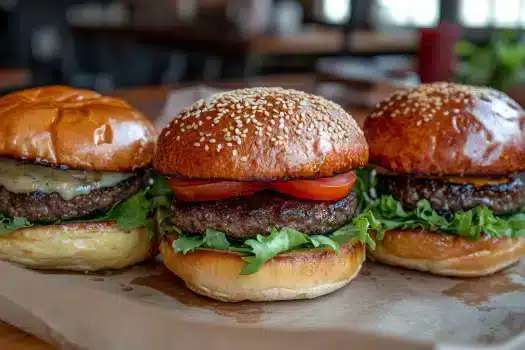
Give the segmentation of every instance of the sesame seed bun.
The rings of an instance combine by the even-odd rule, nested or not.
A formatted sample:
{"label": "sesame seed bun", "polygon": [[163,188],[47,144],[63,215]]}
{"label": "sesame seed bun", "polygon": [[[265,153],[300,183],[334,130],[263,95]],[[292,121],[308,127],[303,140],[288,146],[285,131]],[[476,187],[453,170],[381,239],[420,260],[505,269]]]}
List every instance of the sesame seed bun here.
{"label": "sesame seed bun", "polygon": [[363,166],[368,161],[368,147],[363,134],[354,119],[339,106],[320,97],[298,91],[279,88],[250,88],[220,93],[196,103],[181,113],[162,131],[157,144],[154,166],[161,174],[191,179],[256,180],[291,179],[328,177]]}
{"label": "sesame seed bun", "polygon": [[435,233],[421,230],[389,230],[383,240],[376,240],[373,232],[370,233],[376,243],[376,248],[367,252],[368,257],[386,264],[424,271],[439,275],[466,277],[475,277],[488,275],[499,271],[517,262],[525,253],[525,237],[515,238],[496,238],[484,235],[481,239],[477,240],[468,239],[455,235]]}
{"label": "sesame seed bun", "polygon": [[315,249],[281,254],[266,262],[259,271],[251,275],[243,275],[239,274],[244,263],[239,253],[200,249],[190,254],[175,253],[172,247],[172,239],[165,236],[162,240],[160,248],[164,263],[172,272],[183,280],[190,289],[199,294],[222,301],[237,302],[245,300],[256,301],[269,301],[303,299],[315,298],[335,291],[343,287],[357,276],[365,259],[365,249],[363,244],[359,242],[343,245],[339,255],[327,250]]}
{"label": "sesame seed bun", "polygon": [[47,269],[77,271],[85,272],[107,269],[118,269],[133,265],[150,257],[154,252],[154,246],[146,228],[135,229],[128,232],[121,229],[113,222],[93,222],[87,223],[37,226],[18,229],[6,235],[0,235],[0,259],[20,264],[33,269]]}
{"label": "sesame seed bun", "polygon": [[9,94],[0,99],[0,155],[54,166],[97,171],[127,171],[146,167],[152,160],[156,135],[156,130],[149,120],[120,99],[105,97],[93,91],[75,89],[62,86],[52,86],[25,90]]}
{"label": "sesame seed bun", "polygon": [[398,92],[378,105],[377,109],[365,120],[364,131],[370,147],[370,162],[398,173],[417,173],[433,175],[502,175],[525,170],[525,111],[514,101],[506,95],[493,89],[446,83],[435,83],[421,86],[411,90]]}

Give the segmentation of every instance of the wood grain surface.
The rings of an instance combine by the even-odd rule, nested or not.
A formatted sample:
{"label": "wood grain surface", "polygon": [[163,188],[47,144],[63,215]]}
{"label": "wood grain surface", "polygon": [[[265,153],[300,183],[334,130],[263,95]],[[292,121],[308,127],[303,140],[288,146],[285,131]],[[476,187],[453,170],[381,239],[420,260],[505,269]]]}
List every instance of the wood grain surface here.
{"label": "wood grain surface", "polygon": [[[170,91],[181,86],[152,86],[150,87],[142,87],[119,90],[115,91],[114,95],[124,99],[129,103],[146,115],[153,119],[161,112],[165,99]],[[0,321],[0,349],[19,350],[50,350],[58,348],[43,341],[10,325]],[[278,77],[260,78],[247,81],[209,84],[221,88],[237,88],[245,86],[282,86],[286,88],[293,88],[307,91],[311,91],[315,83],[315,78],[311,76],[292,75]],[[347,108],[360,123],[368,111],[362,108]]]}
{"label": "wood grain surface", "polygon": [[10,325],[0,321],[0,349],[19,350],[54,350],[58,348],[43,341]]}

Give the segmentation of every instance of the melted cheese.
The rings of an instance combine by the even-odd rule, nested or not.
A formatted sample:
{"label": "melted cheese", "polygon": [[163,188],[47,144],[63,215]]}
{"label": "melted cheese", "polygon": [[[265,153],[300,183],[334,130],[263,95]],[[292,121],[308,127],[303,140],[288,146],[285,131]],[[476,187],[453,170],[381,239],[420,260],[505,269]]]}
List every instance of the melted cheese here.
{"label": "melted cheese", "polygon": [[23,163],[8,159],[0,159],[0,186],[13,193],[28,193],[32,192],[53,193],[57,193],[65,200],[70,200],[79,195],[87,194],[94,190],[107,187],[112,187],[134,175],[127,173],[107,173],[76,170],[62,170],[49,167]]}
{"label": "melted cheese", "polygon": [[461,184],[469,184],[475,187],[482,187],[492,185],[500,185],[509,183],[513,179],[507,178],[471,177],[451,176],[431,177],[433,176],[421,176],[421,178],[433,178],[441,180],[447,182]]}

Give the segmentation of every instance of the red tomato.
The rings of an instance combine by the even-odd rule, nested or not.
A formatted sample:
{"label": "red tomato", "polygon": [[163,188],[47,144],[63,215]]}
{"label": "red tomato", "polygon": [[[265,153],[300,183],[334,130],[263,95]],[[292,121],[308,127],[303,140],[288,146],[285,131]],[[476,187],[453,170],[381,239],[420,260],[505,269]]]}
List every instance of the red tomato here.
{"label": "red tomato", "polygon": [[182,180],[170,178],[167,180],[172,187],[177,198],[186,201],[203,201],[225,199],[235,197],[250,195],[264,189],[259,183],[255,182],[214,181],[200,181]]}
{"label": "red tomato", "polygon": [[337,200],[344,198],[350,191],[356,180],[356,176],[354,172],[349,172],[329,178],[322,178],[314,180],[283,181],[279,181],[271,183],[271,188],[282,193],[298,198],[312,200],[320,200],[324,201]]}
{"label": "red tomato", "polygon": [[168,180],[175,193],[176,197],[182,200],[189,201],[200,201],[217,200],[250,195],[259,191],[270,189],[298,198],[312,200],[330,201],[342,199],[348,194],[355,182],[356,176],[353,171],[330,178],[323,178],[315,180],[282,181],[264,182],[248,182],[185,180],[170,178]]}

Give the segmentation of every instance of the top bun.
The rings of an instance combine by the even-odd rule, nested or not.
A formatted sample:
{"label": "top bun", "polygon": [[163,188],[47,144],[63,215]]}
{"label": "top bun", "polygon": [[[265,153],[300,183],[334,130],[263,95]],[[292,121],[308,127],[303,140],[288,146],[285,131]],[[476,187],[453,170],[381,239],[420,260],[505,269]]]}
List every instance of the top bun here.
{"label": "top bun", "polygon": [[191,179],[213,179],[242,181],[328,177],[363,166],[368,161],[368,147],[363,134],[354,119],[339,106],[320,97],[298,91],[279,88],[251,88],[231,91],[214,95],[208,99],[199,101],[182,112],[162,131],[157,144],[154,166],[160,173]]}
{"label": "top bun", "polygon": [[120,99],[105,97],[93,91],[73,89],[69,87],[53,86],[26,90],[9,94],[0,99],[0,155],[52,166],[97,171],[130,171],[147,166],[152,161],[156,132],[155,127],[148,119]]}
{"label": "top bun", "polygon": [[379,104],[377,108],[366,120],[364,126],[365,135],[370,146],[370,162],[398,173],[417,173],[433,175],[503,175],[525,170],[525,112],[518,104],[506,95],[493,89],[446,83],[435,83],[421,86],[412,90],[395,92],[390,98]]}

